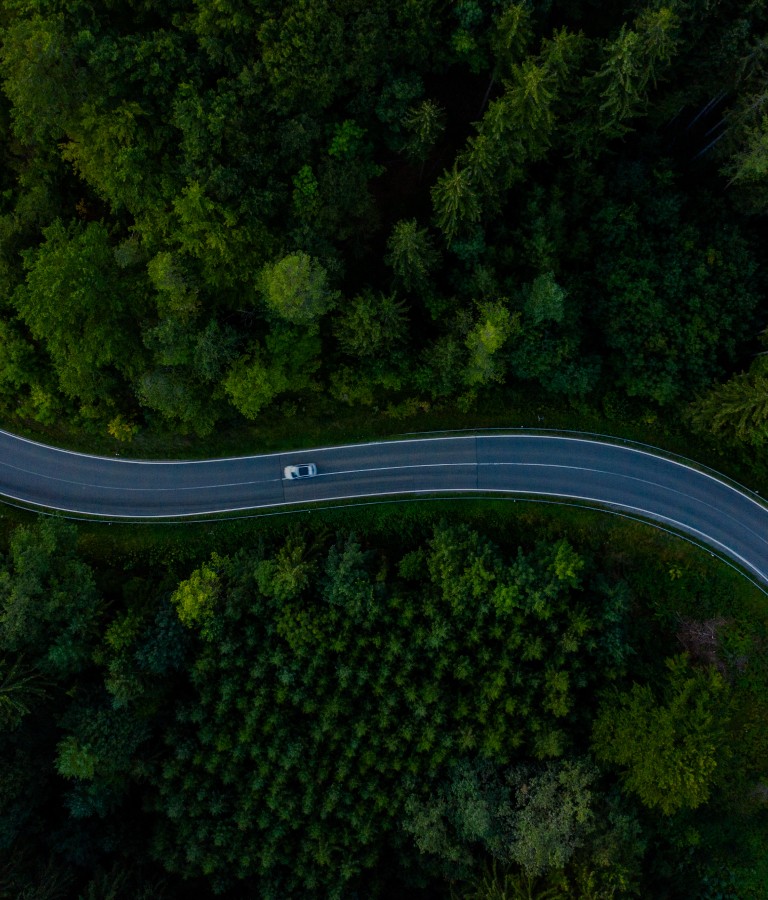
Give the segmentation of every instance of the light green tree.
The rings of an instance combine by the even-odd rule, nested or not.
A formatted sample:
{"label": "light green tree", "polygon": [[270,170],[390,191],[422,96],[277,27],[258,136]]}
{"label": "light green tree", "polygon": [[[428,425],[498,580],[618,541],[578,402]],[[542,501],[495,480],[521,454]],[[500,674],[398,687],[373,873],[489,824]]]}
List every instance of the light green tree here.
{"label": "light green tree", "polygon": [[199,312],[200,304],[197,287],[193,283],[178,256],[166,251],[161,251],[150,260],[147,266],[147,271],[151,282],[157,291],[159,311],[164,315],[171,314],[176,317],[184,319],[193,317]]}
{"label": "light green tree", "polygon": [[261,560],[254,569],[254,575],[260,591],[267,596],[273,598],[282,603],[293,599],[308,587],[315,572],[314,554],[303,536],[291,535],[273,558]]}
{"label": "light green tree", "polygon": [[207,621],[213,617],[216,601],[221,589],[220,579],[216,566],[217,561],[215,553],[210,564],[205,563],[193,572],[188,579],[181,582],[171,596],[171,602],[175,607],[180,621],[188,627],[194,628],[204,627]]}
{"label": "light green tree", "polygon": [[281,368],[269,366],[265,361],[263,352],[253,344],[250,354],[239,358],[230,368],[224,382],[224,388],[232,404],[248,419],[255,419],[263,409],[280,393],[288,389],[290,385],[285,373]]}
{"label": "light green tree", "polygon": [[679,18],[668,6],[657,9],[645,9],[637,18],[632,29],[623,24],[617,37],[605,45],[605,61],[594,77],[600,92],[600,130],[608,137],[620,137],[628,131],[626,120],[640,113],[646,101],[648,86],[655,83],[660,71],[671,61],[678,43]]}
{"label": "light green tree", "polygon": [[468,334],[465,342],[469,353],[469,359],[465,375],[465,382],[470,386],[486,384],[492,381],[502,381],[506,365],[500,352],[509,337],[519,330],[520,313],[512,314],[501,301],[489,301],[479,305],[479,314],[475,324]]}
{"label": "light green tree", "polygon": [[762,357],[748,372],[739,374],[722,384],[716,386],[694,402],[689,409],[689,419],[694,429],[700,433],[710,433],[720,438],[761,448],[768,442],[768,366]]}
{"label": "light green tree", "polygon": [[294,327],[279,321],[265,337],[263,345],[253,340],[245,354],[237,359],[228,369],[223,381],[223,387],[231,402],[246,418],[253,419],[279,394],[289,391],[296,393],[303,391],[312,385],[312,377],[320,363],[321,345],[317,327],[313,325],[306,325],[302,328]]}
{"label": "light green tree", "polygon": [[328,285],[327,273],[320,262],[304,252],[300,251],[286,256],[275,263],[265,266],[260,273],[258,284],[268,307],[284,320],[296,324],[305,324],[315,321],[334,306],[340,295]]}
{"label": "light green tree", "polygon": [[532,38],[531,15],[529,6],[524,3],[515,3],[507,6],[495,20],[495,27],[491,37],[491,45],[496,61],[496,68],[502,76],[508,75],[513,65],[519,63]]}
{"label": "light green tree", "polygon": [[637,684],[601,706],[593,728],[592,745],[597,758],[621,767],[625,784],[647,807],[660,809],[663,814],[671,815],[682,809],[695,809],[707,801],[716,777],[716,771],[722,759],[725,721],[723,703],[726,687],[721,675],[714,670],[698,670],[690,668],[686,655],[666,660],[669,673],[663,699],[659,702],[650,686]]}

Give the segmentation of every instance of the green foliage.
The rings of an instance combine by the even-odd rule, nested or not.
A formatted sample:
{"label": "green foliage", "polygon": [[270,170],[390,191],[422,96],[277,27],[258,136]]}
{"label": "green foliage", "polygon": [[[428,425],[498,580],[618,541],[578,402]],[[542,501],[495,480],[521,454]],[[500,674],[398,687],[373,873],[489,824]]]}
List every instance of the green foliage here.
{"label": "green foliage", "polygon": [[224,383],[224,388],[234,407],[248,419],[256,419],[262,409],[270,403],[276,395],[286,390],[291,386],[283,371],[270,369],[263,361],[260,352],[256,348],[250,357],[241,357],[231,366]]}
{"label": "green foliage", "polygon": [[19,138],[33,144],[59,140],[63,135],[65,125],[75,106],[78,86],[84,76],[77,68],[77,54],[64,30],[65,18],[62,13],[45,18],[31,11],[28,18],[19,17],[9,25],[3,41],[2,68],[5,89],[13,103],[12,117],[14,130]]}
{"label": "green foliage", "polygon": [[662,703],[657,700],[651,686],[637,684],[602,706],[593,730],[593,749],[599,759],[622,767],[625,784],[647,807],[657,807],[667,816],[683,809],[695,809],[707,801],[723,760],[724,731],[726,722],[723,701],[725,686],[721,675],[716,671],[692,670],[684,656],[667,660],[669,675]]}
{"label": "green foliage", "polygon": [[571,896],[568,880],[560,872],[542,879],[498,866],[495,859],[490,865],[485,865],[481,874],[473,878],[469,883],[452,890],[452,898],[459,900],[565,900]]}
{"label": "green foliage", "polygon": [[427,99],[409,109],[403,121],[403,125],[407,135],[404,150],[410,156],[422,162],[426,159],[441,136],[445,128],[445,117],[443,108],[431,100]]}
{"label": "green foliage", "polygon": [[[552,668],[568,673],[566,691],[591,682],[600,670],[600,650],[585,637],[599,634],[600,623],[588,624],[560,564],[566,549],[554,548],[507,563],[498,548],[472,530],[437,528],[419,556],[426,564],[399,569],[411,582],[390,574],[387,555],[344,533],[316,560],[305,539],[297,536],[275,549],[217,560],[216,606],[205,603],[206,626],[191,671],[196,696],[167,734],[168,745],[189,748],[166,758],[155,779],[166,825],[158,833],[157,851],[173,869],[189,875],[206,872],[222,883],[258,875],[261,893],[323,895],[355,882],[377,862],[402,817],[408,795],[421,805],[431,784],[452,760],[468,754],[508,766],[517,749],[563,718],[562,710],[550,704]],[[469,774],[455,786],[466,840],[476,841],[485,819]],[[556,786],[542,780],[539,800],[578,788],[581,783],[567,764]],[[576,628],[596,662],[584,667],[562,636]],[[564,820],[578,833],[581,806],[562,802]],[[530,842],[550,840],[534,836],[534,806],[526,815],[521,799],[521,821],[530,821]],[[227,834],[228,862],[223,860],[214,834]],[[181,590],[205,576],[205,566]]]}
{"label": "green foliage", "polygon": [[457,337],[449,334],[442,336],[426,347],[421,355],[421,365],[416,374],[417,383],[420,389],[430,394],[433,399],[443,398],[457,392],[462,382],[462,373],[466,365],[467,349]]}
{"label": "green foliage", "polygon": [[328,106],[338,90],[347,68],[343,58],[351,49],[344,39],[353,45],[360,36],[353,33],[344,36],[344,17],[335,12],[329,3],[323,2],[311,6],[298,2],[293,2],[268,12],[257,31],[264,71],[281,105],[298,106],[307,92],[311,91],[317,108],[321,110]]}
{"label": "green foliage", "polygon": [[[722,625],[717,655],[730,680],[677,660],[667,669],[647,653],[632,658],[626,633],[640,634],[640,647],[670,644],[677,639],[647,605],[634,570],[631,590],[611,572],[627,551],[590,533],[593,556],[558,536],[515,554],[516,536],[531,532],[531,518],[485,516],[487,535],[463,524],[421,526],[422,516],[380,520],[380,535],[296,528],[284,540],[277,522],[257,530],[249,547],[217,554],[180,581],[169,549],[154,551],[165,568],[139,557],[110,557],[98,572],[111,604],[101,607],[80,666],[45,668],[46,645],[64,632],[88,582],[87,570],[61,534],[53,545],[47,531],[17,530],[0,584],[30,585],[46,569],[35,607],[53,626],[23,628],[24,644],[9,645],[8,618],[3,620],[0,753],[6,774],[0,785],[0,853],[14,864],[2,883],[16,884],[25,866],[19,845],[39,856],[50,833],[60,835],[51,865],[54,873],[68,872],[72,852],[93,896],[112,883],[98,874],[110,866],[158,873],[171,891],[255,892],[264,897],[400,894],[415,883],[439,892],[449,878],[455,897],[645,897],[692,884],[704,897],[718,889],[759,897],[762,834],[755,792],[765,754],[763,628],[732,593],[718,599],[736,620]],[[635,776],[645,790],[695,803],[695,821],[682,806],[674,816],[653,804],[639,817],[617,788]],[[587,752],[592,730],[608,732],[607,745],[634,757],[598,771]],[[50,604],[58,570],[69,567],[65,617]],[[661,559],[648,577],[655,599],[664,591],[669,560]],[[647,686],[608,693],[630,664]],[[716,602],[680,576],[694,594],[692,608]],[[200,547],[222,542],[203,525]],[[187,560],[198,552],[174,532]]]}
{"label": "green foliage", "polygon": [[372,291],[366,291],[349,302],[344,313],[338,320],[336,334],[341,347],[346,353],[362,359],[374,357],[384,351],[390,352],[404,341],[407,330],[407,317],[404,301],[398,301],[395,294],[375,296]]}
{"label": "green foliage", "polygon": [[6,653],[22,654],[28,665],[36,666],[44,675],[64,676],[82,669],[88,662],[96,625],[101,609],[101,602],[97,592],[92,571],[76,554],[76,532],[73,526],[50,519],[44,519],[32,528],[18,527],[12,535],[8,557],[0,570],[0,648]]}
{"label": "green foliage", "polygon": [[[398,150],[402,150],[402,132],[404,127],[408,129],[407,120],[411,112],[414,108],[413,103],[424,93],[424,86],[422,78],[418,75],[413,73],[405,73],[385,82],[375,106],[376,118],[388,127],[391,137],[387,142],[388,146]],[[437,137],[437,130],[433,134]]]}
{"label": "green foliage", "polygon": [[164,422],[171,425],[175,431],[181,434],[193,433],[202,437],[210,435],[221,412],[210,403],[210,398],[202,395],[200,384],[182,370],[175,370],[170,367],[161,367],[142,375],[137,388],[137,396],[145,408],[150,419],[152,410],[159,412]]}
{"label": "green foliage", "polygon": [[457,234],[461,225],[479,222],[481,211],[480,201],[472,182],[472,176],[469,170],[460,170],[456,161],[452,170],[444,172],[432,189],[432,198],[437,224],[444,234],[449,245]]}
{"label": "green foliage", "polygon": [[179,259],[169,252],[165,251],[157,254],[150,260],[147,266],[147,271],[151,282],[158,292],[158,306],[161,312],[184,318],[195,315],[199,308],[198,291],[191,283],[180,265]]}
{"label": "green foliage", "polygon": [[116,367],[129,377],[134,372],[141,357],[135,318],[140,309],[138,276],[119,270],[110,245],[108,231],[101,225],[93,222],[84,228],[76,223],[67,227],[57,221],[44,231],[45,243],[38,249],[25,252],[26,283],[15,290],[13,302],[35,338],[43,342],[51,358],[63,393],[87,405],[100,400],[110,402],[117,385],[112,373]]}
{"label": "green foliage", "polygon": [[571,73],[576,48],[571,45],[576,37],[563,30],[542,45],[542,52],[511,65],[509,77],[504,83],[504,94],[490,102],[477,128],[477,133],[468,139],[466,149],[460,153],[451,172],[445,172],[431,192],[437,222],[450,245],[463,223],[470,224],[478,221],[484,206],[498,213],[504,193],[523,178],[526,165],[543,158],[550,148],[556,123],[555,108],[558,95]]}
{"label": "green foliage", "polygon": [[504,75],[508,74],[513,66],[519,63],[531,40],[532,35],[530,7],[523,3],[516,3],[506,6],[495,20],[495,33],[491,38],[491,44],[496,60],[497,66]]}
{"label": "green foliage", "polygon": [[749,372],[739,374],[722,384],[714,387],[690,406],[689,415],[692,426],[698,433],[709,433],[729,443],[741,443],[760,448],[768,441],[768,374],[760,363],[755,363]]}
{"label": "green foliage", "polygon": [[316,328],[311,325],[300,330],[296,327],[278,323],[266,337],[264,349],[253,343],[250,348],[250,356],[240,356],[227,371],[223,386],[233,405],[247,418],[256,418],[263,408],[278,395],[286,391],[299,392],[312,385],[312,376],[319,364],[320,342]]}
{"label": "green foliage", "polygon": [[[759,122],[746,127],[738,149],[724,170],[732,177],[732,183],[743,189],[745,199],[744,203],[749,209],[762,210],[766,204],[766,176],[768,176],[768,116],[763,115]],[[754,100],[748,112],[755,107],[761,109],[765,103],[762,97]]]}
{"label": "green foliage", "polygon": [[300,216],[309,217],[316,213],[318,208],[318,182],[310,166],[305,164],[293,178],[293,198],[294,208]]}
{"label": "green foliage", "polygon": [[352,120],[346,120],[335,126],[333,136],[328,151],[329,156],[344,159],[350,159],[359,155],[364,145],[363,140],[366,132]]}
{"label": "green foliage", "polygon": [[670,7],[662,7],[658,9],[644,9],[637,19],[634,30],[627,29],[626,25],[622,25],[619,35],[605,46],[606,59],[594,79],[600,87],[600,127],[607,137],[618,137],[626,133],[628,129],[624,122],[639,113],[646,98],[646,89],[649,84],[655,84],[658,72],[669,64],[676,50],[679,19]]}
{"label": "green foliage", "polygon": [[[763,54],[758,36],[768,23],[760,3],[741,9],[675,2],[596,10],[592,4],[383,2],[291,3],[225,3],[216,8],[128,5],[118,18],[102,3],[78,3],[63,14],[44,4],[16,4],[6,10],[0,63],[3,178],[0,188],[0,400],[6,413],[50,424],[79,410],[82,426],[106,434],[112,422],[133,422],[149,439],[158,431],[206,436],[233,417],[226,400],[247,418],[261,417],[288,392],[326,384],[329,402],[406,412],[428,401],[467,410],[500,384],[523,389],[532,381],[581,405],[603,389],[669,405],[690,399],[743,363],[744,344],[763,322],[743,213],[709,215],[721,188],[708,154],[728,173],[741,210],[762,209]],[[498,351],[488,354],[461,315],[498,297],[520,323]],[[387,333],[362,297],[389,297],[394,289],[409,299],[408,327],[393,326],[396,352],[381,353]],[[659,181],[648,189],[616,191],[614,170],[639,157]],[[269,346],[280,323],[306,330],[289,365]],[[679,211],[672,215],[669,182],[690,169],[687,143],[707,142],[690,150],[703,170],[678,188]],[[430,217],[453,252],[441,257],[424,223]],[[358,381],[341,353],[367,361]]]}
{"label": "green foliage", "polygon": [[181,583],[171,596],[171,601],[176,608],[179,619],[186,627],[203,628],[213,615],[216,602],[220,589],[219,576],[215,567],[215,558],[212,566],[204,565],[193,572],[189,579]]}
{"label": "green foliage", "polygon": [[[58,428],[65,422],[116,438],[197,435],[253,419],[263,442],[283,433],[280,418],[318,398],[323,419],[338,428],[338,404],[367,407],[371,416],[415,417],[431,403],[444,426],[492,394],[500,409],[539,409],[530,384],[561,394],[580,412],[593,402],[629,417],[635,397],[666,427],[695,396],[691,422],[702,434],[760,451],[766,434],[764,364],[746,370],[765,316],[761,211],[766,207],[765,3],[674,1],[665,4],[507,3],[360,0],[165,4],[33,1],[4,5],[0,57],[0,399],[3,414]],[[665,677],[655,657],[673,652],[675,612],[732,616],[735,599],[716,577],[693,573],[673,555],[634,565],[636,551],[594,545],[594,559],[558,536],[512,556],[515,539],[497,527],[498,544],[469,528],[441,527],[415,538],[315,534],[272,543],[261,519],[257,546],[199,566],[181,585],[171,557],[193,560],[185,538],[168,558],[109,560],[98,579],[78,555],[72,531],[50,523],[14,532],[0,567],[1,894],[160,897],[151,872],[166,872],[173,894],[232,890],[268,897],[399,896],[418,886],[445,894],[444,876],[462,876],[468,896],[761,896],[765,839],[757,808],[768,731],[758,614],[721,628],[716,654],[730,687],[698,669]],[[605,701],[595,729],[607,769],[596,779],[586,755],[596,696],[627,675],[638,684]],[[642,824],[614,790],[615,772],[645,804]],[[107,556],[101,537],[87,537],[89,551]],[[430,219],[451,248],[440,254]]]}
{"label": "green foliage", "polygon": [[550,272],[537,276],[531,286],[525,304],[525,312],[535,326],[547,322],[560,323],[565,315],[564,304],[567,293],[555,282],[554,273]]}
{"label": "green foliage", "polygon": [[406,290],[424,290],[427,286],[430,273],[438,263],[440,257],[426,228],[419,229],[416,219],[397,221],[387,244],[388,253],[386,261]]}
{"label": "green foliage", "polygon": [[24,387],[29,385],[30,379],[34,377],[34,348],[20,333],[20,329],[11,322],[0,321],[0,395],[7,399],[18,398]]}
{"label": "green foliage", "polygon": [[511,780],[515,788],[518,813],[515,818],[514,835],[509,848],[510,857],[529,875],[540,875],[553,869],[563,869],[594,828],[593,798],[590,788],[596,776],[595,769],[583,763],[565,761],[561,764],[551,764],[540,774],[517,771]]}
{"label": "green foliage", "polygon": [[59,746],[59,752],[57,762],[57,772],[66,778],[92,779],[95,773],[96,762],[89,748],[80,746],[75,738],[71,736],[64,739]]}
{"label": "green foliage", "polygon": [[58,774],[73,783],[66,800],[73,818],[86,818],[94,815],[103,819],[117,807],[128,788],[134,775],[133,764],[139,748],[149,736],[148,724],[125,710],[95,703],[84,706],[75,703],[66,713],[63,724],[71,732],[58,743],[55,767]]}
{"label": "green foliage", "polygon": [[44,686],[38,674],[32,669],[26,668],[19,658],[10,664],[7,660],[0,661],[0,732],[17,728],[23,718],[29,713],[32,702],[44,694]]}
{"label": "green foliage", "polygon": [[260,289],[269,308],[286,321],[296,324],[304,324],[313,322],[330,309],[335,303],[339,295],[328,286],[326,272],[321,263],[303,252],[286,256],[277,262],[267,266],[262,270],[259,280]]}
{"label": "green foliage", "polygon": [[107,427],[108,433],[118,441],[127,443],[131,442],[133,438],[138,431],[138,426],[131,422],[125,420],[120,414],[110,421]]}
{"label": "green foliage", "polygon": [[[587,759],[573,758],[534,767],[524,764],[502,770],[486,762],[457,762],[447,778],[427,800],[412,794],[407,800],[403,825],[422,854],[432,861],[445,878],[465,882],[456,897],[571,897],[569,890],[590,885],[592,892],[583,896],[611,897],[617,888],[622,895],[637,876],[644,847],[636,817],[616,806],[614,799],[604,797],[597,787],[597,768]],[[492,865],[482,864],[490,858]]]}
{"label": "green foliage", "polygon": [[465,377],[467,385],[486,384],[492,381],[502,381],[504,377],[503,358],[499,352],[509,338],[519,327],[519,314],[511,314],[502,301],[479,303],[477,322],[468,333],[465,343],[470,355]]}
{"label": "green foliage", "polygon": [[285,602],[297,598],[304,590],[308,588],[315,573],[315,565],[309,548],[304,537],[300,535],[289,539],[278,551],[274,558],[261,560],[255,567],[254,572],[255,578],[261,593],[279,602]]}
{"label": "green foliage", "polygon": [[61,155],[64,160],[71,163],[75,172],[95,188],[101,197],[112,202],[114,206],[137,210],[145,206],[147,195],[156,186],[151,184],[151,173],[155,167],[154,158],[162,146],[158,139],[161,132],[154,135],[145,110],[140,103],[132,100],[122,100],[112,109],[102,110],[96,102],[84,105],[78,112],[79,124],[70,129],[69,140],[62,148]]}
{"label": "green foliage", "polygon": [[[729,226],[707,225],[701,227],[683,222],[683,197],[658,185],[658,195],[652,200],[647,192],[653,188],[642,168],[633,166],[621,171],[618,186],[626,200],[607,204],[597,218],[594,238],[605,250],[598,263],[598,292],[595,309],[619,382],[630,395],[652,399],[661,405],[691,395],[709,385],[725,360],[732,360],[734,347],[757,304],[756,262],[742,236]],[[646,198],[642,208],[629,199],[628,192],[640,189]],[[723,307],[718,298],[727,295],[730,303]]]}

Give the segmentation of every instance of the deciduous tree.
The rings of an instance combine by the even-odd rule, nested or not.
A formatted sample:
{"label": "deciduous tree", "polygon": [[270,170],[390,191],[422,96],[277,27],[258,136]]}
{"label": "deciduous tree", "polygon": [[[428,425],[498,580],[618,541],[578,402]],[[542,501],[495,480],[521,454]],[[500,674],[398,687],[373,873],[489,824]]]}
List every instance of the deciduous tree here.
{"label": "deciduous tree", "polygon": [[116,371],[130,378],[139,371],[143,354],[138,334],[138,317],[146,304],[141,295],[143,279],[139,272],[127,272],[117,266],[107,229],[99,223],[65,225],[58,220],[44,231],[45,242],[38,248],[25,252],[26,282],[14,292],[13,302],[34,337],[41,342],[50,356],[62,390],[68,396],[85,404],[112,399],[119,388]]}
{"label": "deciduous tree", "polygon": [[340,294],[329,286],[327,274],[321,263],[305,252],[298,252],[284,257],[275,263],[266,266],[262,271],[259,278],[259,286],[268,307],[281,318],[293,324],[305,324],[313,322],[334,306]]}
{"label": "deciduous tree", "polygon": [[662,700],[657,699],[651,686],[638,684],[603,704],[593,728],[593,749],[599,759],[620,766],[625,784],[647,807],[660,809],[667,816],[684,809],[695,809],[707,801],[723,760],[722,752],[726,717],[723,703],[726,687],[720,672],[690,669],[685,656],[667,660],[669,675]]}

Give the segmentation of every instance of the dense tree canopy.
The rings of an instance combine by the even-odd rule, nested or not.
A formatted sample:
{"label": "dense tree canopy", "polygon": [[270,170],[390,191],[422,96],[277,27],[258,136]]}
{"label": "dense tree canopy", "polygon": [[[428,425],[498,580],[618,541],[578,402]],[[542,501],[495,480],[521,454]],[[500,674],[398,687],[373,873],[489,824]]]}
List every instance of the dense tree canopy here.
{"label": "dense tree canopy", "polygon": [[[429,403],[464,411],[490,390],[532,384],[580,403],[619,393],[674,413],[746,363],[749,345],[765,322],[756,213],[766,208],[764,35],[768,19],[764,2],[633,4],[625,10],[586,3],[364,3],[154,4],[128,4],[117,17],[111,4],[91,0],[57,11],[47,3],[7,3],[3,8],[0,60],[5,172],[1,205],[0,398],[5,414],[47,422],[64,413],[84,426],[126,435],[141,427],[207,435],[222,419],[233,425],[294,401],[311,382],[329,413],[337,403],[416,410]],[[736,388],[709,395],[707,417],[719,423]],[[747,414],[742,426],[748,443],[755,419]],[[286,362],[282,350],[295,342],[301,348]]]}
{"label": "dense tree canopy", "polygon": [[[0,568],[0,852],[3,891],[41,891],[49,879],[79,886],[80,896],[188,896],[331,897],[412,895],[418,897],[491,897],[502,887],[549,898],[663,896],[680,878],[703,889],[726,866],[743,888],[738,898],[762,898],[751,871],[764,833],[758,792],[764,764],[767,684],[758,649],[765,630],[749,610],[731,628],[722,617],[714,658],[694,636],[709,626],[688,618],[688,609],[721,603],[707,575],[676,573],[684,587],[666,598],[664,561],[654,566],[647,594],[562,537],[521,548],[463,524],[412,520],[407,534],[376,539],[323,526],[260,537],[240,550],[210,553],[177,545],[186,563],[157,564],[119,555],[94,570],[77,554],[75,528],[50,521],[15,530]],[[684,625],[687,654],[664,661],[646,653],[644,643],[671,647],[669,626],[657,626],[665,609]],[[756,843],[734,850],[728,828]],[[125,881],[124,895],[107,886],[118,877]]]}

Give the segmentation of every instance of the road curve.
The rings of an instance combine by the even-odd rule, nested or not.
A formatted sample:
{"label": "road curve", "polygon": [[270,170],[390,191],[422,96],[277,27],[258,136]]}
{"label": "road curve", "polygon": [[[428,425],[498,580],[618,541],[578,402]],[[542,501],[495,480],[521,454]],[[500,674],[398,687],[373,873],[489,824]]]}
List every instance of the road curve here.
{"label": "road curve", "polygon": [[[449,492],[500,493],[514,496],[562,498],[586,501],[646,518],[683,533],[730,558],[763,584],[768,585],[768,507],[756,496],[708,472],[639,447],[561,434],[492,434],[415,438],[236,458],[195,461],[144,461],[92,456],[50,447],[0,431],[0,496],[39,507],[71,513],[115,519],[174,518],[352,498]],[[298,462],[316,462],[319,475],[308,480],[287,482],[281,478],[283,466]]]}

